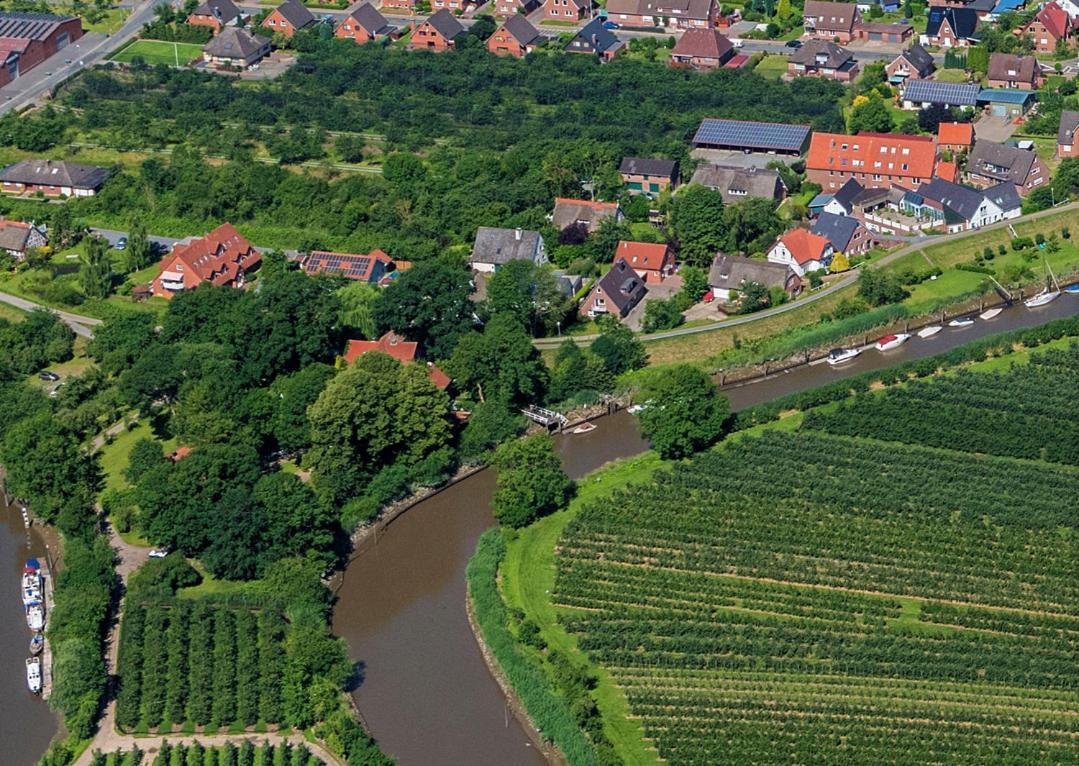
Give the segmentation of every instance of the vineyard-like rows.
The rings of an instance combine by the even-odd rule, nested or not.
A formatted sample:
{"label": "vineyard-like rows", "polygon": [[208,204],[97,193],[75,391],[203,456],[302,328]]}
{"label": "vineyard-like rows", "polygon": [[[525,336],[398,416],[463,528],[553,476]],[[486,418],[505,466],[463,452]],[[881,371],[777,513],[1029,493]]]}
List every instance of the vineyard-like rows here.
{"label": "vineyard-like rows", "polygon": [[133,604],[124,610],[119,661],[120,687],[117,700],[117,723],[123,730],[154,729],[167,724],[250,727],[258,722],[275,723],[281,721],[281,686],[285,658],[283,642],[285,627],[283,617],[272,610],[253,611],[203,602],[192,604],[181,602],[165,606]]}
{"label": "vineyard-like rows", "polygon": [[293,746],[289,743],[275,745],[267,743],[257,744],[250,741],[243,741],[238,745],[230,743],[218,746],[204,747],[201,743],[172,745],[165,740],[151,762],[142,750],[122,751],[106,754],[94,751],[90,766],[176,766],[324,766],[323,761],[310,753],[304,745]]}
{"label": "vineyard-like rows", "polygon": [[1079,344],[1066,349],[1038,354],[1030,365],[1016,366],[1005,372],[961,373],[928,380],[915,380],[902,387],[860,395],[831,412],[808,411],[803,427],[838,434],[861,436],[974,452],[1079,465],[1079,412],[1075,400],[1079,385]]}
{"label": "vineyard-like rows", "polygon": [[610,671],[663,757],[671,764],[1079,764],[1079,590],[1074,497],[1079,496],[1079,472],[1074,468],[815,433],[767,432],[709,453],[582,510],[560,538],[554,601],[580,646]]}

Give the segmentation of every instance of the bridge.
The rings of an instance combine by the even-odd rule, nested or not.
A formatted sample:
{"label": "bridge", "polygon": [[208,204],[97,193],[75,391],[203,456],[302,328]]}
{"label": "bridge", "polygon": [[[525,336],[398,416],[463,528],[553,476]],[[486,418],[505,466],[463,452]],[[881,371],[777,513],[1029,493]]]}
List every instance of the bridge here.
{"label": "bridge", "polygon": [[562,414],[558,412],[533,405],[529,405],[520,411],[531,420],[544,426],[549,429],[553,426],[556,427],[563,427],[568,423],[568,419]]}

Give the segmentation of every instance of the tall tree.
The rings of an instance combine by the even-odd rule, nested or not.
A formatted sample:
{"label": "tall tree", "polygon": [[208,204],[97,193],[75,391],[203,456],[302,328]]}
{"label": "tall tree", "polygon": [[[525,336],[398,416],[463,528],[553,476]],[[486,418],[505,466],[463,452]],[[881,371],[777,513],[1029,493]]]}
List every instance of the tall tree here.
{"label": "tall tree", "polygon": [[88,297],[102,299],[108,296],[112,288],[112,268],[111,259],[108,252],[109,246],[106,240],[96,236],[92,236],[87,240],[85,253],[82,257],[79,273],[80,284],[84,292]]}
{"label": "tall tree", "polygon": [[612,317],[607,316],[599,318],[600,334],[592,343],[590,349],[601,360],[612,375],[619,375],[625,372],[642,367],[647,363],[647,354],[642,343],[636,338],[631,330]]}
{"label": "tall tree", "polygon": [[375,322],[380,331],[393,330],[410,339],[419,343],[427,356],[436,359],[448,357],[459,336],[469,331],[473,323],[473,305],[470,299],[472,289],[467,271],[454,261],[446,259],[437,259],[416,264],[382,292],[374,307]]}
{"label": "tall tree", "polygon": [[524,403],[541,399],[547,380],[546,369],[528,334],[512,314],[507,313],[494,316],[481,333],[473,332],[461,337],[447,364],[447,370],[461,389],[475,391],[480,401],[490,397],[502,398],[513,403]]}
{"label": "tall tree", "polygon": [[532,335],[549,334],[557,330],[557,325],[565,320],[573,305],[572,298],[563,292],[550,269],[527,260],[513,260],[503,266],[490,279],[487,288],[486,309],[493,315],[506,313],[515,317]]}
{"label": "tall tree", "polygon": [[568,499],[574,484],[567,477],[549,436],[545,434],[538,434],[527,438],[508,441],[495,451],[493,463],[497,471],[497,486],[493,499],[493,513],[501,524],[515,528],[522,527],[560,507]]}
{"label": "tall tree", "polygon": [[151,264],[154,259],[155,249],[148,237],[146,226],[140,218],[132,224],[129,234],[126,249],[126,255],[127,271],[132,272],[145,268]]}
{"label": "tall tree", "polygon": [[723,221],[723,199],[721,193],[700,185],[691,185],[678,192],[672,203],[671,225],[680,245],[679,256],[682,261],[697,266],[707,268],[718,250],[724,246],[726,228]]}
{"label": "tall tree", "polygon": [[729,412],[729,403],[706,373],[695,367],[682,364],[665,369],[662,375],[652,376],[635,398],[646,406],[639,416],[642,432],[656,451],[666,459],[683,458],[712,444],[722,435],[725,422]]}

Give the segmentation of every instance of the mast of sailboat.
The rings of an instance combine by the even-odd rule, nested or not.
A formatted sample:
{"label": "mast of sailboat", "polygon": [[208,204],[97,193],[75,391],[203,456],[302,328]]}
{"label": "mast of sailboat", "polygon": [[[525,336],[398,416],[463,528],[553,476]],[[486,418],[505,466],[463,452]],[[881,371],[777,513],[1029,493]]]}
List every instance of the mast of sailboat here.
{"label": "mast of sailboat", "polygon": [[1046,267],[1051,279],[1053,287],[1055,292],[1059,292],[1060,288],[1056,278],[1049,265],[1047,260],[1043,255],[1043,260],[1045,263]]}

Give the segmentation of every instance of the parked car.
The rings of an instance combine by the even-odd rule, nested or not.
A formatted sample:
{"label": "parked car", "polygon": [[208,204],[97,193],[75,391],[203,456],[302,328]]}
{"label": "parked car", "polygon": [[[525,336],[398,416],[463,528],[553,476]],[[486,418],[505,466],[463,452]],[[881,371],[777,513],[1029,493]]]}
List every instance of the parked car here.
{"label": "parked car", "polygon": [[745,43],[743,39],[732,38],[730,41],[734,48],[739,49],[743,48]]}
{"label": "parked car", "polygon": [[53,372],[47,370],[39,372],[39,379],[45,381],[54,382],[60,380],[60,376]]}
{"label": "parked car", "polygon": [[115,248],[117,250],[125,250],[127,245],[128,240],[126,236],[122,236],[116,241]]}
{"label": "parked car", "polygon": [[608,21],[603,23],[603,27],[608,30],[616,30],[621,27],[616,22]]}
{"label": "parked car", "polygon": [[790,40],[785,43],[785,47],[793,49],[798,49],[802,47],[802,42],[796,39],[794,40]]}

